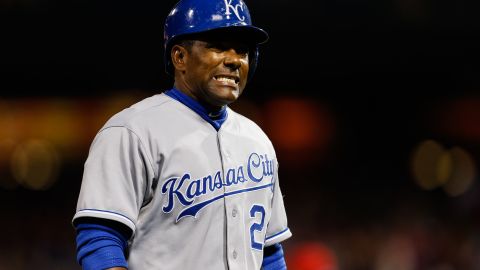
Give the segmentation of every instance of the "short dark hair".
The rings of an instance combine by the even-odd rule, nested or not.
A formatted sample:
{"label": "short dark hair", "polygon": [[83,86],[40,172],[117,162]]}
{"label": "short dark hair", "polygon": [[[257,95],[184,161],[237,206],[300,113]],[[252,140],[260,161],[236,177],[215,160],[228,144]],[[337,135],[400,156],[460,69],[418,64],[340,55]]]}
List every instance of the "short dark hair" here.
{"label": "short dark hair", "polygon": [[190,38],[183,38],[185,39],[180,39],[173,44],[179,45],[183,47],[190,53],[191,53],[191,49],[193,45],[195,40],[194,40]]}

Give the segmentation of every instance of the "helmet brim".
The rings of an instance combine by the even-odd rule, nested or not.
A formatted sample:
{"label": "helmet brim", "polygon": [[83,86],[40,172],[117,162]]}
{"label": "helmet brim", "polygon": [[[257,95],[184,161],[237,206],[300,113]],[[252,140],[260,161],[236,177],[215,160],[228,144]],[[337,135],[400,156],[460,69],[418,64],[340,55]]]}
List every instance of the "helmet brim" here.
{"label": "helmet brim", "polygon": [[246,25],[228,25],[228,26],[213,28],[215,29],[209,29],[199,32],[194,32],[182,34],[172,38],[172,39],[193,38],[200,38],[209,36],[213,36],[219,39],[234,39],[242,41],[253,45],[257,45],[262,44],[268,41],[269,37],[267,32],[260,28],[254,26]]}
{"label": "helmet brim", "polygon": [[262,44],[268,41],[269,37],[268,33],[264,30],[260,28],[254,26],[248,25],[235,25],[231,26],[218,28],[208,32],[215,32],[217,31],[225,33],[231,36],[234,36],[249,43],[259,45],[257,44]]}

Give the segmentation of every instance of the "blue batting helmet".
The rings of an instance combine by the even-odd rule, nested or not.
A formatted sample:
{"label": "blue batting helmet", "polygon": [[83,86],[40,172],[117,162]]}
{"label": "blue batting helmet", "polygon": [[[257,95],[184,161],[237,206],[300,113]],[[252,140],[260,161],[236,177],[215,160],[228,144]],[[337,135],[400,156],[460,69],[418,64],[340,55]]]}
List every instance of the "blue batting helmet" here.
{"label": "blue batting helmet", "polygon": [[242,35],[243,39],[254,45],[249,55],[250,67],[248,77],[250,80],[256,68],[259,54],[258,45],[267,41],[268,37],[267,32],[260,28],[253,26],[248,8],[242,0],[180,0],[170,12],[166,19],[164,29],[164,57],[166,73],[173,76],[173,66],[171,60],[170,51],[176,40],[186,35],[195,34],[216,30],[226,29],[231,33],[235,31]]}

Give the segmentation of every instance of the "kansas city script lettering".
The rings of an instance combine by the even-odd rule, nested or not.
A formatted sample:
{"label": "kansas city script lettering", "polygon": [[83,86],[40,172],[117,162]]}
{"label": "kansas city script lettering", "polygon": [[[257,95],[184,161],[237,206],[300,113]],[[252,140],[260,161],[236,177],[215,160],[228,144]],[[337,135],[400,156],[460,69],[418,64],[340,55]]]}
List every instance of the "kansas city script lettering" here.
{"label": "kansas city script lettering", "polygon": [[224,186],[241,185],[249,181],[260,183],[265,177],[273,175],[273,159],[268,159],[267,155],[260,155],[256,153],[251,153],[249,156],[246,167],[246,174],[245,176],[243,164],[235,168],[229,168],[225,174],[225,182],[222,178],[222,174],[219,170],[213,174],[208,175],[202,178],[192,180],[191,175],[187,172],[180,177],[176,177],[166,180],[162,187],[161,193],[167,195],[167,202],[162,208],[165,213],[170,213],[175,206],[175,198],[184,206],[192,206],[196,199],[216,190],[223,189]]}

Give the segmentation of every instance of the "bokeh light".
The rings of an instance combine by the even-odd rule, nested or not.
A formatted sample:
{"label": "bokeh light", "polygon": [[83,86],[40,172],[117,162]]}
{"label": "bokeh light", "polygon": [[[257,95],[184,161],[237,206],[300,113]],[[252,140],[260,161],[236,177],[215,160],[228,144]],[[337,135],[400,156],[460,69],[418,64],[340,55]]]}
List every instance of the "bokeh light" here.
{"label": "bokeh light", "polygon": [[440,186],[446,182],[451,170],[451,163],[449,155],[447,155],[444,147],[434,140],[427,140],[417,146],[413,153],[412,164],[413,176],[419,186],[426,190],[430,190]]}
{"label": "bokeh light", "polygon": [[270,100],[265,106],[265,129],[277,150],[284,153],[282,160],[291,165],[312,160],[312,155],[314,155],[316,160],[321,160],[332,141],[334,130],[333,117],[328,108],[324,105],[313,100],[302,98],[289,98],[285,97]]}
{"label": "bokeh light", "polygon": [[377,270],[415,270],[416,254],[415,246],[412,242],[408,235],[403,235],[398,233],[398,235],[393,235],[388,239],[383,244],[379,249],[379,253],[375,263],[376,267],[374,268]]}
{"label": "bokeh light", "polygon": [[476,167],[472,157],[467,151],[459,147],[453,147],[449,152],[453,164],[453,168],[451,174],[447,183],[443,187],[446,193],[451,196],[458,196],[462,194],[468,190],[472,185],[476,176]]}
{"label": "bokeh light", "polygon": [[449,196],[459,196],[468,190],[472,185],[476,176],[476,166],[474,161],[470,154],[465,149],[458,147],[454,147],[447,149],[439,143],[433,140],[426,140],[418,145],[412,155],[412,167],[413,177],[418,185],[422,188],[427,190],[431,190],[438,187],[442,187]]}
{"label": "bokeh light", "polygon": [[27,188],[35,190],[44,190],[49,188],[57,179],[59,171],[60,159],[57,151],[52,144],[47,141],[38,139],[31,139],[16,146],[11,158],[11,168],[12,174],[19,184]]}
{"label": "bokeh light", "polygon": [[306,242],[304,243],[300,243],[291,249],[287,255],[286,259],[287,261],[288,269],[295,270],[338,270],[338,264],[337,257],[335,253],[330,247],[323,243],[319,242]]}

